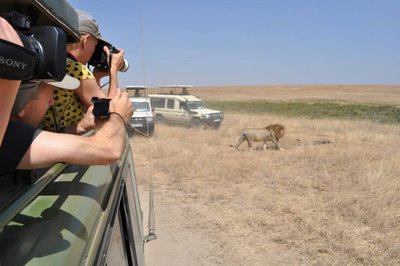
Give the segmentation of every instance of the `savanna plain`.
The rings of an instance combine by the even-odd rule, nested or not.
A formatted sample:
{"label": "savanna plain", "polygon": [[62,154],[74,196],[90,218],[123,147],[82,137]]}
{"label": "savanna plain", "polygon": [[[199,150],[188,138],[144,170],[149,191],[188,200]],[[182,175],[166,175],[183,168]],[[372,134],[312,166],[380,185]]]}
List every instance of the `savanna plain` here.
{"label": "savanna plain", "polygon": [[[180,126],[157,125],[155,135],[150,139],[136,135],[131,138],[145,224],[147,220],[148,189],[151,182],[154,189],[157,240],[145,243],[146,265],[400,265],[400,128],[399,124],[400,86],[315,86],[294,86],[212,87],[194,88],[189,92],[200,97],[211,107],[223,109],[226,117],[218,130],[188,128]],[[394,119],[383,120],[373,118],[341,115],[325,117],[305,115],[299,110],[298,114],[269,112],[264,109],[250,110],[245,108],[256,102],[262,105],[259,100],[282,105],[289,103],[323,104],[379,106],[389,109]],[[247,144],[243,143],[236,152],[230,145],[236,144],[241,130],[247,127],[262,127],[279,122],[286,127],[286,133],[279,143],[284,150],[262,149],[247,150]],[[243,102],[242,109],[228,107]]]}

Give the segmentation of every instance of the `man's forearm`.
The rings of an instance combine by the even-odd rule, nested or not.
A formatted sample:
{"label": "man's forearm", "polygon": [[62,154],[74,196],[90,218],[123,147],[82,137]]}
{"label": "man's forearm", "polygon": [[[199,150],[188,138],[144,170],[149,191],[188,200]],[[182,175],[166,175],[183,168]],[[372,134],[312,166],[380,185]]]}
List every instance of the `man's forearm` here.
{"label": "man's forearm", "polygon": [[[117,160],[122,156],[125,147],[126,141],[126,129],[124,121],[116,115],[111,115],[108,120],[102,121],[101,123],[97,123],[98,128],[93,136],[88,137],[88,142],[84,143],[82,149],[85,149],[85,151],[90,158],[81,158],[79,164],[108,164]],[[64,162],[73,163],[75,162],[70,161],[71,158],[66,158],[68,159]]]}
{"label": "man's forearm", "polygon": [[[98,164],[109,164],[119,159],[122,155],[127,141],[126,128],[125,122],[131,117],[133,112],[131,102],[129,101],[128,94],[117,89],[116,94],[110,102],[110,112],[116,113],[111,115],[97,131],[94,135],[88,137],[69,134],[64,134],[42,131],[35,139],[19,164],[19,169],[33,169],[48,166],[56,162],[63,162],[71,164],[91,165]],[[90,106],[85,117],[91,121],[89,114],[92,115]]]}
{"label": "man's forearm", "polygon": [[33,142],[19,164],[18,169],[34,169],[49,166],[57,162],[62,162],[70,164],[89,165],[102,165],[109,164],[118,160],[122,156],[126,143],[126,132],[124,122],[116,115],[111,115],[108,121],[104,123],[102,127],[93,135],[88,137],[69,134],[64,134],[42,131]]}
{"label": "man's forearm", "polygon": [[117,72],[119,71],[117,71],[114,66],[110,71],[110,84],[108,94],[108,98],[113,98],[115,95],[118,88],[118,81]]}
{"label": "man's forearm", "polygon": [[116,160],[121,157],[126,143],[126,129],[124,121],[120,117],[116,115],[111,114],[107,122],[104,123],[92,137],[95,141],[95,142],[101,146],[100,149],[104,149],[104,152],[109,153],[109,156],[106,156],[105,163],[110,160]]}

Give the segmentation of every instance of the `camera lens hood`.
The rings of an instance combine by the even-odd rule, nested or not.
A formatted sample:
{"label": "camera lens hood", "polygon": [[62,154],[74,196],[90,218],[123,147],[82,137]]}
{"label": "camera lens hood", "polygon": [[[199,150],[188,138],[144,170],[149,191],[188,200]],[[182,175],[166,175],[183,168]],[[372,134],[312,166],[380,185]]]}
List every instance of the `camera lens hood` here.
{"label": "camera lens hood", "polygon": [[125,59],[124,58],[124,63],[123,67],[118,71],[122,72],[126,72],[129,68],[129,64],[127,60]]}

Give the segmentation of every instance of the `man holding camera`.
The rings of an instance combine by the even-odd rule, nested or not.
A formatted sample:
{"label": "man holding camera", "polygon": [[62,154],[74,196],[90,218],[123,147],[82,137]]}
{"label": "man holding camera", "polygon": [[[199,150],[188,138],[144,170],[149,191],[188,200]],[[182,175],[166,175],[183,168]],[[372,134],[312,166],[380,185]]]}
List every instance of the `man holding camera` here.
{"label": "man holding camera", "polygon": [[[97,129],[96,133],[88,137],[70,134],[55,133],[46,131],[40,131],[18,164],[17,169],[35,169],[50,166],[57,162],[63,162],[73,164],[85,165],[108,164],[117,160],[121,157],[125,147],[126,142],[125,123],[131,116],[133,111],[127,93],[122,92],[118,89],[109,103],[109,118],[98,119],[93,116],[92,111],[93,107],[90,107],[82,120],[77,126],[78,132],[93,129]],[[42,106],[48,106],[53,101],[52,87],[46,84],[42,83],[37,87],[37,94],[36,98],[31,100],[18,114],[15,118],[19,121],[31,124],[29,125],[35,128],[46,110]],[[9,170],[2,167],[0,171]],[[3,161],[0,151],[0,162]]]}
{"label": "man holding camera", "polygon": [[[70,134],[54,133],[35,129],[49,106],[53,100],[52,86],[44,83],[33,83],[34,88],[29,88],[36,90],[35,96],[25,103],[24,96],[17,98],[15,105],[19,105],[24,102],[24,107],[16,112],[12,117],[12,123],[17,123],[18,129],[23,131],[14,131],[15,135],[6,134],[4,145],[0,149],[0,174],[18,169],[35,169],[50,166],[57,162],[63,162],[73,164],[87,165],[102,164],[108,164],[117,160],[122,156],[126,143],[125,122],[128,121],[132,114],[132,108],[127,93],[117,90],[115,95],[109,103],[109,117],[104,119],[98,119],[94,117],[92,113],[93,107],[89,108],[83,119],[77,126],[78,132],[82,132],[93,129],[98,129],[95,134],[87,137]],[[27,132],[33,131],[35,136],[23,152],[19,146],[21,142],[25,143],[31,139],[26,140]]]}
{"label": "man holding camera", "polygon": [[[97,119],[93,116],[91,107],[77,127],[78,132],[96,128],[97,132],[89,137],[48,132],[36,129],[37,125],[47,108],[53,101],[53,87],[37,80],[33,82],[25,82],[21,86],[21,78],[0,79],[0,103],[5,104],[0,106],[1,120],[0,124],[2,144],[0,148],[0,174],[17,169],[33,169],[52,165],[57,162],[86,165],[101,164],[107,164],[119,160],[124,150],[126,142],[126,134],[125,123],[131,116],[133,111],[127,93],[116,89],[112,98],[109,103],[108,117],[103,119]],[[11,49],[15,49],[16,45],[21,46],[21,40],[13,27],[0,17],[0,44],[8,45]],[[14,74],[0,65],[0,70],[3,77],[11,76]],[[18,110],[9,122],[11,107],[13,103]],[[24,96],[19,95],[14,104],[18,88]],[[57,59],[66,55],[56,53]],[[28,90],[33,93],[27,94]],[[7,133],[3,133],[7,129]]]}
{"label": "man holding camera", "polygon": [[[80,85],[76,91],[70,91],[59,89],[54,89],[54,108],[48,110],[42,124],[42,128],[46,130],[60,132],[77,133],[76,127],[87,109],[92,105],[92,97],[103,98],[107,97],[99,86],[100,78],[110,74],[110,85],[108,97],[112,98],[118,87],[117,72],[124,66],[124,51],[122,50],[115,54],[111,53],[107,43],[102,40],[102,36],[99,30],[99,27],[95,19],[85,11],[77,10],[79,24],[80,42],[67,45],[68,60],[67,61],[67,74],[80,80]],[[92,73],[86,65],[89,62],[99,45],[103,53],[107,54],[107,60],[112,54],[110,65],[109,72],[96,70]]]}

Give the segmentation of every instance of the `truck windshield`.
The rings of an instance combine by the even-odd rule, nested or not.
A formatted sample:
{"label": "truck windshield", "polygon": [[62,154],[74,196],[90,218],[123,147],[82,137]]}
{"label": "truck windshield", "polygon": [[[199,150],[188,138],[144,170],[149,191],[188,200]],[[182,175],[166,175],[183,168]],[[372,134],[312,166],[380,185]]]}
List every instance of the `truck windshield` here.
{"label": "truck windshield", "polygon": [[188,101],[187,104],[188,108],[192,110],[193,109],[205,109],[206,107],[202,101]]}
{"label": "truck windshield", "polygon": [[134,111],[150,111],[150,107],[148,102],[133,102],[132,104]]}

